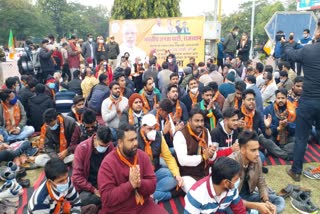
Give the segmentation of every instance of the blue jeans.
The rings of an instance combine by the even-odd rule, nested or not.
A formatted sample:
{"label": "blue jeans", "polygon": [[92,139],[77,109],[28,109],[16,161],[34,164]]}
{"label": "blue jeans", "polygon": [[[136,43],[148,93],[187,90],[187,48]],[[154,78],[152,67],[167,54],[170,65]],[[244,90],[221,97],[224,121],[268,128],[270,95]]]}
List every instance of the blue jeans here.
{"label": "blue jeans", "polygon": [[157,180],[156,189],[153,195],[154,199],[155,200],[159,202],[162,201],[168,200],[172,198],[172,196],[170,192],[172,190],[177,186],[177,182],[168,168],[159,168],[155,173]]}
{"label": "blue jeans", "polygon": [[262,164],[262,166],[266,158],[263,152],[259,151],[259,156]]}
{"label": "blue jeans", "polygon": [[5,129],[3,133],[4,139],[4,140],[8,142],[12,141],[23,140],[31,136],[35,131],[35,129],[31,126],[24,126],[21,130],[19,134],[17,135],[12,134],[8,134],[6,130]]}
{"label": "blue jeans", "polygon": [[[277,212],[277,213],[281,213],[284,210],[285,206],[285,200],[281,197],[274,194],[276,193],[269,193],[269,200],[272,204],[276,206]],[[259,193],[255,193],[255,192],[249,195],[244,195],[242,194],[240,195],[242,199],[247,201],[254,202],[261,202],[260,195]]]}
{"label": "blue jeans", "polygon": [[5,161],[13,161],[15,157],[17,157],[24,153],[27,149],[31,148],[32,146],[30,142],[31,141],[25,141],[15,150],[4,150],[0,151],[0,162]]}
{"label": "blue jeans", "polygon": [[297,110],[297,116],[296,123],[295,136],[294,155],[292,167],[292,172],[297,174],[301,174],[303,166],[304,157],[308,141],[314,122],[317,124],[320,124],[320,99],[300,98],[299,104],[299,108]]}

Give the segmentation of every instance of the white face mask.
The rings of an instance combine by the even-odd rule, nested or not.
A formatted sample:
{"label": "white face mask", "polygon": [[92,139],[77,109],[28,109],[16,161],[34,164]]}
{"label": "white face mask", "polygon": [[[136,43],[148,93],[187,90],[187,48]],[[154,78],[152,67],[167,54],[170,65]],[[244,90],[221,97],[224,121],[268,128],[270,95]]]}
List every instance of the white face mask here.
{"label": "white face mask", "polygon": [[93,64],[89,64],[89,67],[92,68],[93,68]]}
{"label": "white face mask", "polygon": [[168,59],[168,62],[171,63],[174,61],[172,59]]}
{"label": "white face mask", "polygon": [[104,41],[105,40],[101,39],[100,38],[99,43],[104,43]]}
{"label": "white face mask", "polygon": [[237,36],[238,34],[237,30],[235,33],[234,31],[234,35]]}
{"label": "white face mask", "polygon": [[149,139],[147,140],[154,141],[156,137],[156,130],[153,130],[148,132],[146,137]]}
{"label": "white face mask", "polygon": [[91,38],[89,38],[88,41],[91,42],[94,40]]}
{"label": "white face mask", "polygon": [[196,94],[198,91],[198,87],[192,89],[190,89],[191,93]]}

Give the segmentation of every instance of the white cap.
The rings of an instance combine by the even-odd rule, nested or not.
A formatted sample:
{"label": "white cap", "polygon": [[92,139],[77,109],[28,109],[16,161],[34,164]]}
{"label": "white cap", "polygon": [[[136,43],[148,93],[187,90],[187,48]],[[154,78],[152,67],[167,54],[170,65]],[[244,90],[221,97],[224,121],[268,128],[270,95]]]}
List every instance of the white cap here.
{"label": "white cap", "polygon": [[156,117],[152,114],[147,114],[143,116],[141,123],[142,127],[144,125],[146,125],[151,127],[157,124],[157,122]]}

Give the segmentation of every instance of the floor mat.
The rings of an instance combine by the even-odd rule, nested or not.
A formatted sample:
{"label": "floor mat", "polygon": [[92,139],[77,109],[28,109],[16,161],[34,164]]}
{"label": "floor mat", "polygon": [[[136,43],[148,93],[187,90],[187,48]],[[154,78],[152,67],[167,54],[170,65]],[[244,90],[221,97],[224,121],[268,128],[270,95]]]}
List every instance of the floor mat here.
{"label": "floor mat", "polygon": [[[320,162],[320,145],[318,144],[308,144],[308,147],[305,154],[304,159],[304,163],[316,162]],[[268,156],[265,161],[264,164],[265,166],[272,165],[291,165],[292,163],[292,161],[287,161],[280,158],[277,158],[272,156]]]}
{"label": "floor mat", "polygon": [[185,206],[184,198],[182,197],[177,197],[179,198],[174,198],[168,201],[162,202],[158,204],[168,211],[169,214],[180,214],[184,212],[184,204]]}
{"label": "floor mat", "polygon": [[28,201],[31,197],[35,189],[37,189],[40,185],[45,179],[45,176],[44,171],[42,171],[32,187],[26,188],[24,188],[24,192],[22,196],[20,196],[19,205],[19,207],[16,213],[19,214],[23,214],[27,213],[27,209]]}
{"label": "floor mat", "polygon": [[[26,213],[28,200],[30,199],[34,190],[37,189],[44,180],[45,179],[44,172],[41,172],[37,180],[32,187],[25,189],[24,194],[20,197],[19,208],[17,211],[17,214],[22,214]],[[168,201],[163,202],[159,203],[159,205],[166,209],[170,214],[176,214],[183,213],[184,209],[184,205],[185,205],[183,196],[178,198],[175,198]],[[308,144],[308,148],[305,155],[304,160],[305,158],[305,163],[314,162],[320,162],[320,145],[316,144]],[[288,165],[292,163],[292,161],[286,161],[282,159],[273,157],[269,155],[263,165]]]}

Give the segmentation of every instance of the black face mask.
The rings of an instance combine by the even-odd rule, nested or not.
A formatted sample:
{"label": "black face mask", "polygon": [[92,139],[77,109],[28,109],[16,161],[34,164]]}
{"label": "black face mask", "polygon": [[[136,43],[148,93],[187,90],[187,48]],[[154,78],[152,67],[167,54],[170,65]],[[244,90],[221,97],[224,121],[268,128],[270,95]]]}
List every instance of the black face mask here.
{"label": "black face mask", "polygon": [[212,63],[207,63],[206,67],[207,65],[207,68],[210,68],[211,64]]}

